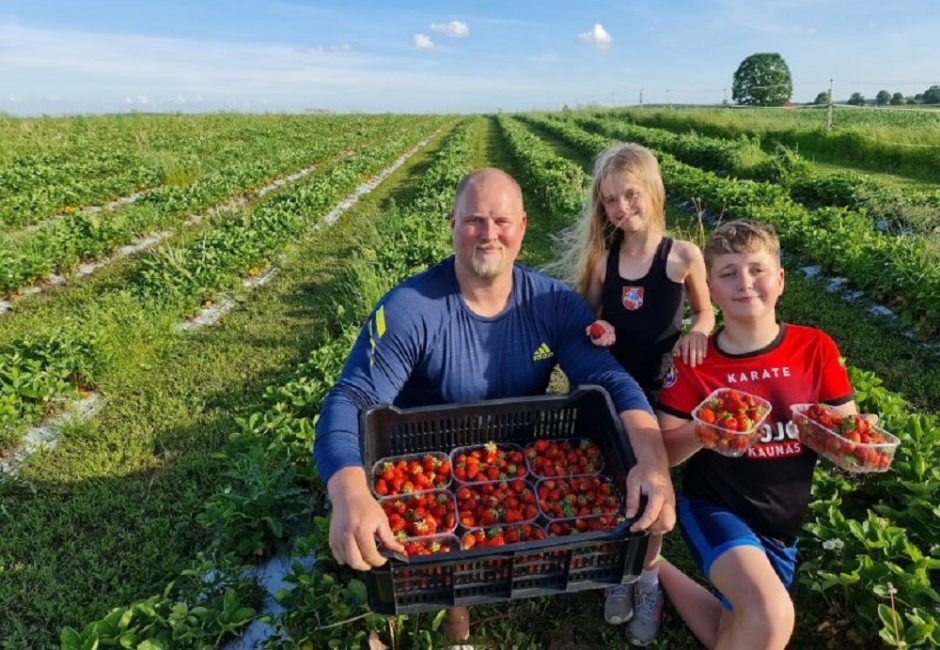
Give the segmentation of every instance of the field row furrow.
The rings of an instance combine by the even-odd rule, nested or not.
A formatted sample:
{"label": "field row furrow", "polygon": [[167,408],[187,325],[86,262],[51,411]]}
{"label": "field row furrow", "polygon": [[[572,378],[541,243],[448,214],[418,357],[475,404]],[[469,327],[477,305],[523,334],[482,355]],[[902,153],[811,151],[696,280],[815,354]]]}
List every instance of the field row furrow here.
{"label": "field row furrow", "polygon": [[347,148],[368,147],[413,121],[394,118],[368,121],[361,129],[351,129],[335,135],[324,133],[309,139],[310,145],[298,147],[286,142],[283,149],[262,146],[257,151],[250,149],[220,168],[204,175],[192,184],[178,187],[163,187],[144,192],[138,200],[109,213],[84,213],[49,222],[30,232],[11,235],[0,242],[0,292],[13,293],[38,280],[47,283],[105,255],[135,238],[145,239],[152,233],[177,226],[191,214],[221,203],[223,209],[231,209],[224,203],[232,203],[233,209],[252,195],[263,195],[272,183],[279,185],[277,175],[309,167],[312,162],[324,164]]}
{"label": "field row furrow", "polygon": [[[120,283],[110,291],[125,297],[142,308],[189,315],[220,291],[236,289],[243,276],[256,274],[281,248],[312,227],[325,212],[363,180],[377,173],[443,121],[430,120],[411,123],[411,127],[279,192],[267,195],[237,219],[222,214],[208,220],[204,229],[187,241],[161,248],[137,260],[126,271]],[[0,352],[0,444],[14,444],[24,428],[35,422],[45,412],[49,399],[72,396],[79,390],[94,384],[102,363],[117,342],[97,338],[97,332],[84,324],[102,318],[88,313],[107,309],[113,298],[97,294],[85,304],[76,322],[52,323],[28,337],[10,341]]]}

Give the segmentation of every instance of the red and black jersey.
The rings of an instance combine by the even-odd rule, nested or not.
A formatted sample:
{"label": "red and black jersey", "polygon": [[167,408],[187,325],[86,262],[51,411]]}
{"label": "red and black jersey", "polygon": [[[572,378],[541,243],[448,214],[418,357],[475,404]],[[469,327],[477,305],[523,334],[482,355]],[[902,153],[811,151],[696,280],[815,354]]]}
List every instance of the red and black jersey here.
{"label": "red and black jersey", "polygon": [[720,332],[710,338],[707,354],[702,364],[692,369],[676,357],[660,394],[658,408],[664,412],[685,419],[692,419],[691,411],[717,388],[733,388],[760,396],[771,402],[772,410],[764,425],[763,437],[743,456],[733,459],[704,448],[689,459],[683,476],[683,491],[687,496],[711,500],[739,515],[759,533],[790,543],[797,537],[808,504],[813,471],[818,455],[801,445],[793,426],[789,426],[791,404],[821,402],[833,405],[845,404],[853,399],[853,392],[837,346],[829,336],[814,328],[782,324],[777,338],[767,347],[750,353],[734,355],[723,352],[717,344]]}

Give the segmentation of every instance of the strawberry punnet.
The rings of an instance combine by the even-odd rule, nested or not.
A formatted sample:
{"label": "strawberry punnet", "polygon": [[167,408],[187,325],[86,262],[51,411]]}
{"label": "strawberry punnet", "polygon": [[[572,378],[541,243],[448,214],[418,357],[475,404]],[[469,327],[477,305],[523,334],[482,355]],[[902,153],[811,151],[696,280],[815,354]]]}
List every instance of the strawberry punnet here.
{"label": "strawberry punnet", "polygon": [[794,405],[793,410],[793,421],[797,428],[801,442],[843,469],[852,472],[883,472],[890,468],[898,441],[894,436],[877,428],[858,415],[841,416],[822,403],[809,405]]}
{"label": "strawberry punnet", "polygon": [[373,489],[378,496],[391,496],[447,487],[450,481],[451,471],[450,461],[444,453],[430,453],[426,454],[416,454],[380,460],[373,468]]}
{"label": "strawberry punnet", "polygon": [[728,456],[740,456],[760,437],[759,428],[770,411],[770,406],[767,401],[753,395],[732,389],[719,389],[713,393],[697,407],[693,413],[695,420],[694,433],[706,448]]}

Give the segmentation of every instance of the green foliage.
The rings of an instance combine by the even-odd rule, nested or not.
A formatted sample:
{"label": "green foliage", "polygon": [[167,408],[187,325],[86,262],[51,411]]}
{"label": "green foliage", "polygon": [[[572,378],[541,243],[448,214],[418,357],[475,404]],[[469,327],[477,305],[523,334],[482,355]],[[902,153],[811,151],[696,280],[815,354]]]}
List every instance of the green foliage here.
{"label": "green foliage", "polygon": [[[940,567],[940,456],[940,422],[936,418],[909,414],[902,399],[886,390],[873,374],[849,369],[860,411],[881,413],[881,424],[902,440],[890,472],[848,479],[820,465],[816,472],[810,516],[805,528],[810,534],[803,548],[807,560],[798,579],[830,601],[836,599],[842,611],[853,612],[853,628],[876,630],[888,645],[896,646],[895,625],[901,640],[900,647],[940,646],[940,631],[935,614],[940,598],[935,585]],[[895,591],[893,602],[889,590]]]}
{"label": "green foliage", "polygon": [[891,100],[891,94],[886,90],[880,90],[877,94],[875,99],[878,106],[883,106],[889,104]]}
{"label": "green foliage", "polygon": [[734,73],[731,98],[739,104],[761,106],[780,106],[789,101],[793,91],[791,74],[785,61],[778,53],[756,53],[744,59]]}
{"label": "green foliage", "polygon": [[82,333],[71,323],[58,334],[15,340],[0,349],[0,448],[7,444],[16,442],[24,427],[36,423],[51,408],[53,400],[78,397],[78,388],[87,388],[93,383],[99,369],[93,337]]}
{"label": "green foliage", "polygon": [[220,647],[224,640],[233,638],[250,623],[257,610],[239,594],[250,594],[254,591],[237,574],[238,568],[226,559],[218,564],[199,559],[192,568],[183,572],[178,582],[168,584],[161,595],[138,601],[126,607],[114,608],[102,619],[86,624],[79,630],[67,626],[60,633],[61,649],[66,650],[92,650],[109,647],[143,650],[211,649]]}
{"label": "green foliage", "polygon": [[284,543],[289,533],[289,525],[297,520],[310,509],[309,490],[299,483],[297,470],[283,451],[269,448],[259,443],[252,446],[247,451],[232,458],[232,467],[225,472],[220,490],[206,502],[203,512],[196,517],[198,522],[214,534],[213,547],[245,559],[263,557],[272,550],[284,550]]}
{"label": "green foliage", "polygon": [[828,105],[830,98],[829,91],[822,91],[818,93],[813,103],[817,105]]}
{"label": "green foliage", "polygon": [[901,92],[895,92],[892,96],[890,101],[891,105],[903,105],[907,102]]}
{"label": "green foliage", "polygon": [[923,93],[922,98],[924,103],[929,104],[940,104],[940,85],[932,85]]}
{"label": "green foliage", "polygon": [[847,102],[849,105],[864,106],[866,102],[864,97],[861,93],[857,92],[853,92]]}

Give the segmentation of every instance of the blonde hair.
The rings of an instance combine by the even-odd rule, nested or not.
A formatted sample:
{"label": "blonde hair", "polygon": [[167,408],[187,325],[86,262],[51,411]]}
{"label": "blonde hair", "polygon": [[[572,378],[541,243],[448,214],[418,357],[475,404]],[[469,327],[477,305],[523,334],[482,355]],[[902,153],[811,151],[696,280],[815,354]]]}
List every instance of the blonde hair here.
{"label": "blonde hair", "polygon": [[707,240],[703,249],[703,254],[707,270],[710,272],[712,264],[717,256],[736,253],[751,253],[762,251],[769,253],[779,264],[780,260],[780,244],[778,235],[772,226],[745,219],[726,222],[722,224],[713,231]]}
{"label": "blonde hair", "polygon": [[626,143],[608,148],[599,154],[595,160],[590,192],[575,234],[579,245],[570,247],[566,258],[572,258],[566,265],[570,273],[569,281],[579,293],[586,296],[596,262],[612,247],[618,229],[608,222],[604,208],[601,185],[614,174],[623,174],[629,176],[649,199],[652,210],[650,227],[661,233],[665,231],[665,191],[657,158],[646,148],[636,143]]}

